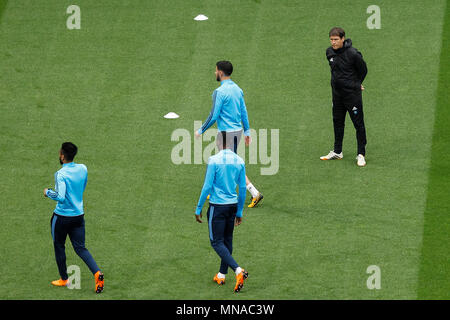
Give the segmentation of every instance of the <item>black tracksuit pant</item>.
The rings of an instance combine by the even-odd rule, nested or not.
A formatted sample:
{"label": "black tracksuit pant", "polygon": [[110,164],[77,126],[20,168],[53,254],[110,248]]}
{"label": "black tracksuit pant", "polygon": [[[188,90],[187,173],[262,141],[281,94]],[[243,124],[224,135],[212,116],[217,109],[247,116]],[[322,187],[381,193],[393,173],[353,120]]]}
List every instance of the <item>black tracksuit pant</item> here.
{"label": "black tracksuit pant", "polygon": [[362,94],[353,96],[349,96],[345,99],[341,99],[337,97],[333,96],[333,105],[332,110],[335,139],[334,146],[334,152],[341,153],[344,134],[346,113],[348,112],[356,130],[357,148],[357,154],[365,155],[365,147],[367,143],[366,138],[366,134],[364,122],[364,117],[362,99]]}

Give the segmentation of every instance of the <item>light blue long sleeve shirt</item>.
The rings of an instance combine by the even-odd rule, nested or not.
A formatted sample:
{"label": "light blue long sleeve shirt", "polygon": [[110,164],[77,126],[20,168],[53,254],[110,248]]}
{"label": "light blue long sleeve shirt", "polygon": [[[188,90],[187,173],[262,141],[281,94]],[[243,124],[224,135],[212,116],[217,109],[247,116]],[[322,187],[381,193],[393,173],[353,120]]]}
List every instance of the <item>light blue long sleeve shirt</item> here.
{"label": "light blue long sleeve shirt", "polygon": [[46,195],[51,199],[57,201],[55,213],[64,216],[78,216],[84,214],[83,203],[83,195],[87,182],[87,174],[88,176],[87,167],[83,164],[77,164],[73,162],[63,164],[63,167],[55,173],[55,190],[48,189]]}
{"label": "light blue long sleeve shirt", "polygon": [[207,119],[198,131],[199,134],[202,134],[217,121],[217,126],[219,131],[227,131],[225,132],[238,131],[244,128],[244,135],[249,136],[250,134],[250,128],[247,110],[244,99],[244,95],[242,89],[230,79],[228,79],[221,81],[221,86],[214,90],[212,97],[212,109]]}
{"label": "light blue long sleeve shirt", "polygon": [[[229,149],[225,149],[214,155],[209,158],[204,183],[196,210],[196,214],[200,215],[203,205],[206,200],[208,194],[210,194],[209,204],[237,204],[237,217],[242,217],[242,215],[246,193],[245,165],[244,160],[235,153]],[[239,186],[239,194],[236,193],[236,186]]]}

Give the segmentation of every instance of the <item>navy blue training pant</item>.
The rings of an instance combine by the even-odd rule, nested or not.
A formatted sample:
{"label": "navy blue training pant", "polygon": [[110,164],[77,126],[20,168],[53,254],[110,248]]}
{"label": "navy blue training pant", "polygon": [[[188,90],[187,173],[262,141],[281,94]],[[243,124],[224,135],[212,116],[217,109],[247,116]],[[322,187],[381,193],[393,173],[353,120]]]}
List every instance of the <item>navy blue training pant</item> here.
{"label": "navy blue training pant", "polygon": [[234,226],[237,209],[237,204],[225,205],[210,204],[207,213],[210,241],[213,248],[220,257],[221,258],[220,273],[227,274],[229,266],[234,272],[238,265],[232,256],[233,246],[232,247]]}
{"label": "navy blue training pant", "polygon": [[100,270],[92,256],[85,247],[85,228],[84,215],[72,217],[63,216],[53,213],[51,220],[51,231],[54,245],[56,262],[60,273],[61,279],[66,280],[68,279],[65,250],[65,242],[68,234],[73,247],[77,254],[86,264],[93,274]]}

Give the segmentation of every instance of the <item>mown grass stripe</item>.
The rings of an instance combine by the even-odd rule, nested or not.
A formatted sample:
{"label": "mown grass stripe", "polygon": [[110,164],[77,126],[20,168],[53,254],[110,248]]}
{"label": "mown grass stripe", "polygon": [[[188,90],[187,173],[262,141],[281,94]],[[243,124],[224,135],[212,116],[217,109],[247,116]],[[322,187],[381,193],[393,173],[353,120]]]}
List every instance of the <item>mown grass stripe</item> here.
{"label": "mown grass stripe", "polygon": [[450,96],[449,92],[450,72],[450,62],[448,58],[450,53],[450,31],[449,6],[447,3],[444,19],[441,48],[437,98],[432,146],[431,165],[429,173],[429,181],[426,206],[424,217],[424,225],[422,251],[419,279],[418,299],[450,299],[450,256],[448,247],[450,240],[450,205],[448,197],[450,186],[450,155],[449,151],[450,143],[450,121],[449,106]]}
{"label": "mown grass stripe", "polygon": [[0,0],[0,22],[1,24],[1,20],[4,12],[5,11],[8,0]]}

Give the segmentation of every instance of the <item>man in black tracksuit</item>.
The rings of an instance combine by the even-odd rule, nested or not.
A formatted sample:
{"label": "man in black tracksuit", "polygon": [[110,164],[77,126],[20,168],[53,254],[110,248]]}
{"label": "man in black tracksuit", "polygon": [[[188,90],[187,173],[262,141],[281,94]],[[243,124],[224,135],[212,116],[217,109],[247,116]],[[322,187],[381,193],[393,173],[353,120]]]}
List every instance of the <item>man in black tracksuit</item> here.
{"label": "man in black tracksuit", "polygon": [[345,39],[345,33],[343,29],[335,27],[329,32],[330,40],[332,45],[326,50],[326,56],[330,66],[331,72],[331,80],[333,108],[332,108],[334,131],[335,136],[334,149],[330,154],[320,158],[323,160],[340,159],[343,157],[342,152],[342,144],[344,133],[345,121],[346,113],[349,112],[350,117],[356,130],[357,146],[357,162],[359,166],[365,166],[365,157],[366,135],[364,123],[362,96],[362,92],[364,88],[362,84],[367,74],[367,67],[362,55],[356,48],[352,47],[352,43],[351,39]]}

